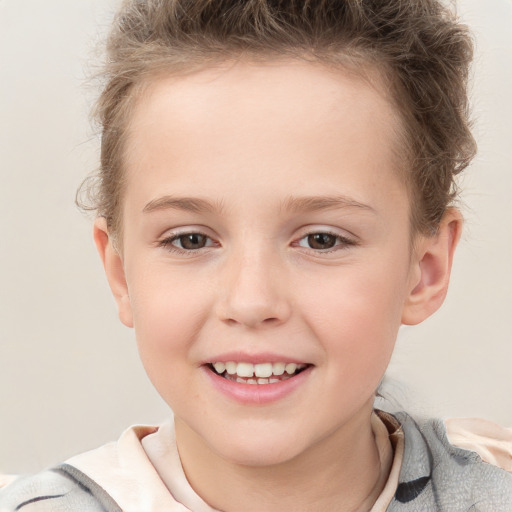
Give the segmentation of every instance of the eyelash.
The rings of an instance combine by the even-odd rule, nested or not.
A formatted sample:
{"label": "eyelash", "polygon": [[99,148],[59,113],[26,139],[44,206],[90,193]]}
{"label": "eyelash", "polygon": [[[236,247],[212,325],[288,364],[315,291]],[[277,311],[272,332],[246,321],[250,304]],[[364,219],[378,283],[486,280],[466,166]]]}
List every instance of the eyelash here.
{"label": "eyelash", "polygon": [[[293,243],[293,246],[301,247],[316,254],[327,254],[346,249],[350,247],[359,245],[356,241],[338,234],[325,230],[319,230],[310,232],[305,234],[299,239]],[[171,252],[184,255],[193,255],[199,252],[203,249],[215,246],[217,243],[210,237],[204,233],[197,231],[186,232],[174,234],[160,241],[158,245]],[[326,235],[335,238],[335,244],[332,248],[324,249],[315,249],[311,247],[307,247],[300,244],[300,242],[314,235]],[[183,237],[191,236],[194,235],[207,238],[207,245],[196,249],[186,249],[181,247],[177,247],[174,243]]]}

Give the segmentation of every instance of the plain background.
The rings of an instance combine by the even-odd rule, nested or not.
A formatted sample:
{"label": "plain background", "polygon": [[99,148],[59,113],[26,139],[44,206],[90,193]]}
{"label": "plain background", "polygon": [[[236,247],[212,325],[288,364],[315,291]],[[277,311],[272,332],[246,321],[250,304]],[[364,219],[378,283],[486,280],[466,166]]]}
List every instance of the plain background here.
{"label": "plain background", "polygon": [[[0,472],[32,472],[118,437],[129,424],[160,422],[170,412],[148,382],[137,356],[133,332],[120,325],[92,240],[92,222],[75,209],[74,192],[87,173],[97,166],[98,138],[87,117],[95,90],[83,80],[95,58],[92,51],[107,28],[116,2],[103,0],[0,0]],[[402,329],[389,374],[397,383],[391,387],[397,399],[419,413],[446,416],[482,416],[512,426],[512,0],[460,0],[458,11],[474,30],[477,41],[477,57],[474,69],[473,99],[479,154],[462,181],[466,230],[456,258],[450,292],[442,310],[420,326]]]}

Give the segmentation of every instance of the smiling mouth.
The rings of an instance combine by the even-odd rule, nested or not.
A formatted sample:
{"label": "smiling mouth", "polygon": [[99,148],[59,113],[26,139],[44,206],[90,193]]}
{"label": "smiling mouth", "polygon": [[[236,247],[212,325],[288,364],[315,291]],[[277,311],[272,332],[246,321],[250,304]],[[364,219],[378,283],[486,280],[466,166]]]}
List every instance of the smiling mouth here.
{"label": "smiling mouth", "polygon": [[246,384],[252,384],[261,385],[278,383],[293,378],[311,365],[305,364],[301,364],[280,362],[274,363],[262,363],[256,364],[241,362],[238,363],[232,361],[228,362],[215,362],[207,365],[211,371],[224,378],[231,381]]}

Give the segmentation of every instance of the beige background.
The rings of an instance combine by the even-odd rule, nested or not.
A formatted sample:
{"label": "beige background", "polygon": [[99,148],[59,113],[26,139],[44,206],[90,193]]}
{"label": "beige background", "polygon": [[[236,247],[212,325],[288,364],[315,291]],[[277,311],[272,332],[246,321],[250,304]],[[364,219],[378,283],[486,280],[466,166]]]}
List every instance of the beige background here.
{"label": "beige background", "polygon": [[[98,140],[88,121],[88,110],[94,91],[84,83],[95,42],[108,25],[115,2],[104,0],[0,0],[0,472],[32,472],[115,438],[128,424],[157,422],[170,412],[152,389],[138,361],[132,332],[120,325],[91,239],[91,221],[83,217],[73,204],[75,190],[88,171],[96,166]],[[480,154],[464,178],[467,227],[456,260],[451,290],[443,310],[421,326],[402,330],[389,375],[400,382],[392,387],[397,398],[422,414],[484,416],[512,426],[512,11],[512,0],[461,0],[458,10],[476,31],[478,47],[473,94]]]}

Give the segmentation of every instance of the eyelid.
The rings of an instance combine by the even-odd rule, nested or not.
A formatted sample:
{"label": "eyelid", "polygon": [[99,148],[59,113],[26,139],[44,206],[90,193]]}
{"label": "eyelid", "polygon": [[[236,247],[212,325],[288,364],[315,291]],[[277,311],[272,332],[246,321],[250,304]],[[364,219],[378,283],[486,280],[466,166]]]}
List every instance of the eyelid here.
{"label": "eyelid", "polygon": [[211,238],[215,238],[212,229],[207,226],[199,224],[185,224],[181,225],[177,225],[172,227],[168,227],[164,230],[162,230],[158,236],[159,239],[169,238],[173,236],[179,236],[192,233],[197,233]]}

